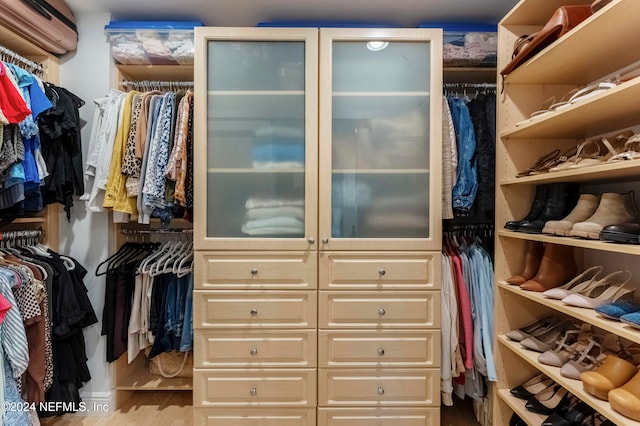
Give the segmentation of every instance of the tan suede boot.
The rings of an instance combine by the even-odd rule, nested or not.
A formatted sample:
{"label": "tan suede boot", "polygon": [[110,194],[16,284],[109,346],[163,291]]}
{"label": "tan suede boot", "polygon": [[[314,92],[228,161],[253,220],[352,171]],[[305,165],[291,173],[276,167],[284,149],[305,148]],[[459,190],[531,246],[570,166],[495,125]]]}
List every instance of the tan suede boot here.
{"label": "tan suede boot", "polygon": [[547,221],[541,233],[553,234],[561,236],[568,236],[574,224],[576,223],[585,221],[593,215],[597,209],[600,199],[600,195],[588,194],[581,194],[575,208],[571,211],[569,215],[562,219],[557,221]]}
{"label": "tan suede boot", "polygon": [[599,239],[599,234],[604,226],[619,224],[628,222],[638,215],[638,210],[635,203],[633,191],[625,193],[606,193],[602,194],[600,202],[594,214],[586,220],[575,224],[569,234],[570,236],[574,236],[591,239]]}
{"label": "tan suede boot", "polygon": [[507,284],[519,285],[527,281],[535,276],[539,268],[544,251],[544,246],[542,242],[532,241],[528,241],[526,250],[525,261],[525,266],[523,272],[515,275],[506,279]]}
{"label": "tan suede boot", "polygon": [[573,247],[551,243],[547,243],[544,252],[537,275],[519,286],[525,290],[542,292],[559,286],[565,283],[577,273],[577,265],[573,253]]}

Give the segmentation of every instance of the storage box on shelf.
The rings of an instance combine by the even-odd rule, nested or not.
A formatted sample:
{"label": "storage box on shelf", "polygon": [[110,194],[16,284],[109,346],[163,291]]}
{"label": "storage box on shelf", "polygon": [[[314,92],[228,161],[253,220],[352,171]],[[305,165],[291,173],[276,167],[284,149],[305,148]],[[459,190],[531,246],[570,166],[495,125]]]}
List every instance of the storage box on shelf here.
{"label": "storage box on shelf", "polygon": [[202,22],[192,21],[112,21],[104,28],[111,47],[111,53],[117,63],[131,65],[143,65],[147,64],[164,65],[192,65],[194,61],[194,27],[202,26]]}
{"label": "storage box on shelf", "polygon": [[[511,398],[508,391],[540,371],[547,373],[564,387],[615,423],[629,425],[639,423],[614,411],[606,401],[600,401],[583,391],[581,382],[563,378],[556,369],[540,364],[532,354],[502,337],[507,331],[523,326],[545,313],[556,312],[588,323],[636,343],[640,341],[640,331],[597,315],[594,311],[571,307],[533,292],[527,292],[503,281],[523,269],[525,246],[529,240],[573,246],[577,258],[582,259],[584,250],[639,256],[638,246],[539,234],[525,234],[502,229],[506,221],[524,217],[532,201],[535,186],[555,182],[576,182],[613,188],[619,181],[632,182],[640,180],[640,163],[633,160],[516,178],[516,174],[530,166],[540,157],[556,149],[563,152],[583,140],[601,135],[611,135],[640,124],[640,105],[637,101],[640,90],[640,79],[636,78],[569,105],[562,109],[530,117],[552,95],[558,101],[571,90],[604,80],[614,81],[617,73],[640,61],[640,53],[630,41],[640,36],[640,28],[632,17],[640,15],[640,3],[633,0],[613,0],[609,5],[594,14],[499,82],[504,94],[498,98],[496,225],[497,233],[495,260],[496,294],[495,300],[496,358],[499,380],[496,386],[493,424],[508,424],[513,411],[517,412],[529,424],[539,424],[540,420]],[[560,5],[584,4],[584,0],[546,1],[521,0],[499,23],[498,70],[509,62],[516,37],[538,31]]]}

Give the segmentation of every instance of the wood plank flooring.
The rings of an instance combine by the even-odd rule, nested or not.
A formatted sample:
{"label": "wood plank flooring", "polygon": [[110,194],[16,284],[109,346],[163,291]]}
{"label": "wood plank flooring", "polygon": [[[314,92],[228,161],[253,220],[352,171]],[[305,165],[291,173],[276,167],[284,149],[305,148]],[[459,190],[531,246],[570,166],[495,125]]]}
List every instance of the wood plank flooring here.
{"label": "wood plank flooring", "polygon": [[[69,426],[109,426],[113,425],[124,426],[188,426],[193,425],[192,403],[192,392],[143,391],[134,393],[121,408],[111,415],[102,417],[94,416],[88,417],[72,414],[68,414],[64,416],[41,419],[42,425]],[[470,397],[463,401],[456,399],[453,407],[442,407],[441,414],[441,426],[479,426],[474,416]]]}

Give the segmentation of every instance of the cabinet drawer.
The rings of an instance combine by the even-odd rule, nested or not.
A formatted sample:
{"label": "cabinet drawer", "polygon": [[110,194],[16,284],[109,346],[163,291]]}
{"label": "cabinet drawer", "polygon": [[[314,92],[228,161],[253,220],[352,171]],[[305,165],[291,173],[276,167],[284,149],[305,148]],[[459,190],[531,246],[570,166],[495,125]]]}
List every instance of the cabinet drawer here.
{"label": "cabinet drawer", "polygon": [[350,408],[346,409],[338,408],[334,409],[330,408],[318,408],[318,424],[325,426],[433,426],[440,425],[440,419],[439,408],[432,408],[365,408]]}
{"label": "cabinet drawer", "polygon": [[317,293],[313,291],[260,291],[256,290],[232,291],[211,291],[195,290],[194,295],[194,328],[235,328],[239,327],[260,328],[315,328],[317,312]]}
{"label": "cabinet drawer", "polygon": [[335,331],[319,331],[319,358],[320,367],[435,367],[439,366],[440,352],[440,332],[435,330],[413,331],[387,331],[369,330],[347,331],[339,330]]}
{"label": "cabinet drawer", "polygon": [[202,370],[194,369],[194,406],[201,407],[263,406],[314,407],[316,403],[316,369],[275,369],[253,370],[240,369],[218,370]]}
{"label": "cabinet drawer", "polygon": [[263,408],[249,408],[235,409],[213,408],[194,408],[194,425],[219,426],[316,426],[316,414],[315,409],[293,409],[279,408],[275,409]]}
{"label": "cabinet drawer", "polygon": [[317,288],[317,254],[313,252],[260,253],[244,252],[227,252],[223,253],[197,252],[195,267],[195,289],[288,289],[301,290]]}
{"label": "cabinet drawer", "polygon": [[391,292],[319,291],[319,328],[336,327],[356,328],[360,327],[381,328],[440,328],[440,292]]}
{"label": "cabinet drawer", "polygon": [[426,290],[439,289],[441,272],[440,261],[440,253],[434,252],[412,253],[408,252],[394,253],[343,253],[325,252],[319,254],[319,284],[322,289],[387,289]]}
{"label": "cabinet drawer", "polygon": [[317,356],[317,336],[315,331],[300,330],[264,331],[253,330],[247,331],[220,331],[202,330],[195,334],[194,356],[196,368],[201,367],[209,368],[234,367],[315,367]]}
{"label": "cabinet drawer", "polygon": [[439,369],[387,369],[383,370],[373,369],[318,369],[318,406],[438,406],[440,402],[440,380]]}

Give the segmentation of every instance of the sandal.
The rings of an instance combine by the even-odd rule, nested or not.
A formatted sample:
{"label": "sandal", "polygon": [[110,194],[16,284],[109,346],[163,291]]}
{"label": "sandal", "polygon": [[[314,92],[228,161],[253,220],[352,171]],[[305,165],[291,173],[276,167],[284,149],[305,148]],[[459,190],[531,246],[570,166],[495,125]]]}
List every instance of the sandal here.
{"label": "sandal", "polygon": [[554,172],[591,166],[601,164],[603,163],[613,156],[618,154],[618,152],[615,148],[606,138],[603,137],[598,140],[593,138],[578,145],[576,154],[563,163],[549,169],[550,172]]}
{"label": "sandal", "polygon": [[554,166],[559,158],[560,150],[556,148],[556,150],[544,155],[537,160],[536,163],[531,166],[524,171],[518,173],[515,177],[524,177],[548,171],[549,168]]}
{"label": "sandal", "polygon": [[552,104],[549,108],[549,110],[554,111],[558,110],[561,107],[569,103],[570,99],[580,90],[576,88],[568,92],[561,98],[559,102]]}
{"label": "sandal", "polygon": [[547,113],[552,111],[551,107],[556,104],[556,98],[552,96],[544,101],[538,108],[538,109],[531,114],[530,117],[531,118]]}
{"label": "sandal", "polygon": [[577,355],[575,359],[570,360],[561,367],[560,374],[565,377],[577,380],[580,380],[580,374],[586,371],[592,370],[601,364],[607,356],[607,349],[605,348],[604,341],[606,337],[601,335],[594,335],[589,338],[587,343]]}
{"label": "sandal", "polygon": [[567,104],[568,105],[574,104],[580,101],[588,99],[597,95],[605,91],[616,87],[617,85],[612,82],[604,82],[604,81],[589,85],[577,91],[569,100]]}
{"label": "sandal", "polygon": [[640,134],[635,134],[626,140],[624,147],[624,151],[610,157],[607,161],[610,162],[632,160],[640,158]]}

